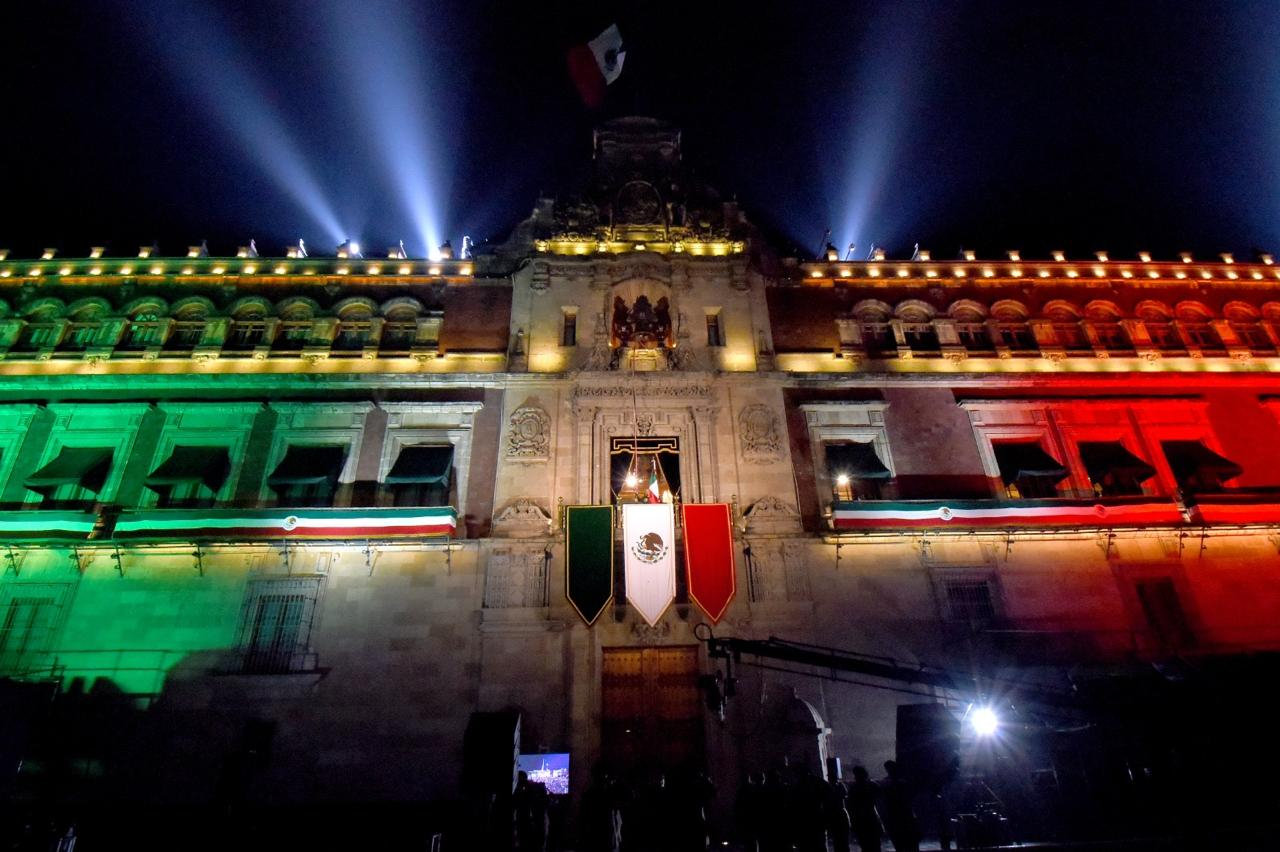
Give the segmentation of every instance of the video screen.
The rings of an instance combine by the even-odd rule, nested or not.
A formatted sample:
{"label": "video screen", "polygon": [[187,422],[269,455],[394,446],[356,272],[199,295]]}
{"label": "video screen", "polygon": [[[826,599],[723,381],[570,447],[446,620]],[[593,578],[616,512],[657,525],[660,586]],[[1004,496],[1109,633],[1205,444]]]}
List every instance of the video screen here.
{"label": "video screen", "polygon": [[518,769],[526,773],[530,781],[544,784],[549,794],[556,795],[567,795],[569,791],[569,753],[564,753],[520,755],[518,759]]}

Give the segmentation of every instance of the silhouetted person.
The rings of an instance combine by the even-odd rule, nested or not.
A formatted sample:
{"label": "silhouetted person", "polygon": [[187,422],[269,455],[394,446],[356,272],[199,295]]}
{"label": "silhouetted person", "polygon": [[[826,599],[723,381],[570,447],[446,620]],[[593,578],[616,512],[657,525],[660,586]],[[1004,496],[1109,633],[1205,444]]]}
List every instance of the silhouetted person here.
{"label": "silhouetted person", "polygon": [[584,793],[581,809],[581,817],[583,829],[581,833],[587,852],[619,852],[621,845],[622,819],[620,809],[619,793],[611,777],[605,772],[597,770],[592,784]]}
{"label": "silhouetted person", "polygon": [[790,791],[781,773],[775,769],[768,773],[762,792],[763,805],[760,838],[760,852],[785,852],[790,844],[789,832],[791,825],[789,810]]}
{"label": "silhouetted person", "polygon": [[735,832],[744,852],[760,852],[760,843],[765,811],[764,788],[764,773],[749,773],[739,788],[734,806],[734,826]]}
{"label": "silhouetted person", "polygon": [[865,767],[859,765],[852,768],[851,773],[853,780],[849,787],[847,800],[852,834],[862,852],[878,852],[881,848],[883,830],[876,806],[880,793],[879,785],[871,780]]}
{"label": "silhouetted person", "polygon": [[691,774],[681,792],[680,806],[685,815],[685,847],[693,852],[705,852],[710,841],[708,811],[715,796],[716,789],[708,774],[703,768]]}
{"label": "silhouetted person", "polygon": [[518,844],[521,852],[543,852],[546,840],[547,820],[547,795],[545,785],[529,781],[525,771],[518,771],[517,783],[512,795],[512,801],[515,815]]}
{"label": "silhouetted person", "polygon": [[831,772],[825,804],[825,821],[832,852],[849,852],[850,830],[850,818],[846,806],[848,791],[844,783]]}
{"label": "silhouetted person", "polygon": [[794,798],[795,806],[792,815],[795,822],[793,837],[800,852],[827,852],[826,815],[826,804],[828,796],[828,786],[810,769],[798,770],[799,779],[794,788],[796,794]]}
{"label": "silhouetted person", "polygon": [[883,784],[884,806],[883,816],[885,829],[897,852],[919,852],[919,832],[913,805],[913,790],[894,760],[890,760],[883,763],[887,776]]}
{"label": "silhouetted person", "polygon": [[624,834],[624,850],[640,850],[647,852],[665,852],[678,844],[680,833],[678,816],[664,773],[658,772],[651,783],[641,788],[634,800],[634,819],[629,821]]}

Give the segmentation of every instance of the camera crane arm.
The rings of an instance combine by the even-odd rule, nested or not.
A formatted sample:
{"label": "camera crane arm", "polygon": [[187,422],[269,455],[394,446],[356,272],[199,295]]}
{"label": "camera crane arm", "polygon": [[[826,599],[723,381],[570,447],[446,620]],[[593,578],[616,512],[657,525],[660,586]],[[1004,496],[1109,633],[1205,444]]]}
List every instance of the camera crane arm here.
{"label": "camera crane arm", "polygon": [[[904,664],[891,658],[868,655],[836,648],[801,643],[774,637],[766,639],[715,638],[709,625],[699,624],[695,629],[695,636],[706,644],[709,658],[726,660],[728,673],[721,679],[724,697],[731,697],[734,691],[733,664],[749,665],[813,677],[840,680],[839,674],[851,674],[886,682],[882,684],[865,684],[887,689],[900,689],[897,685],[926,687],[948,691],[969,701],[983,702],[995,694],[1029,703],[1048,705],[1061,710],[1083,710],[1081,699],[1074,691],[1043,685],[989,678],[980,678],[939,667]],[[802,668],[784,668],[774,664],[784,664]]]}

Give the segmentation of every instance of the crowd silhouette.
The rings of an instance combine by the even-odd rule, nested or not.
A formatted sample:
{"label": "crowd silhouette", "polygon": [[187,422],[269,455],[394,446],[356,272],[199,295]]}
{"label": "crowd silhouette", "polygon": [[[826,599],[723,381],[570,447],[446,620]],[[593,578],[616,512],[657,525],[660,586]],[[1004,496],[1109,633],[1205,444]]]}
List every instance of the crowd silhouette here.
{"label": "crowd silhouette", "polygon": [[853,766],[850,784],[834,777],[823,780],[812,768],[795,766],[747,775],[737,791],[733,806],[731,836],[715,838],[707,815],[717,789],[705,771],[685,772],[669,778],[659,771],[638,782],[623,779],[600,769],[582,798],[580,824],[581,852],[702,852],[723,839],[742,852],[850,852],[855,846],[864,852],[880,852],[886,837],[897,852],[917,852],[921,837],[912,803],[914,791],[894,761],[887,761],[883,781],[872,781],[865,767]]}

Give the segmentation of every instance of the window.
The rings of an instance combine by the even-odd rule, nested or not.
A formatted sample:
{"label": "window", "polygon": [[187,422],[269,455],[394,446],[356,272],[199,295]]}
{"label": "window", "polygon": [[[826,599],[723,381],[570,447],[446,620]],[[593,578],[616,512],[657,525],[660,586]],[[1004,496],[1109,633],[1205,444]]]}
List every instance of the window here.
{"label": "window", "polygon": [[60,586],[48,584],[13,584],[6,588],[0,600],[0,672],[11,675],[32,673],[38,670],[42,661],[41,656],[49,650],[58,625],[64,588]]}
{"label": "window", "polygon": [[294,506],[328,506],[332,504],[334,493],[347,455],[347,447],[340,445],[289,445],[284,456],[267,481],[268,486],[278,493],[279,505]]}
{"label": "window", "polygon": [[832,501],[892,499],[899,496],[893,488],[894,466],[884,425],[887,403],[880,401],[850,401],[846,402],[806,402],[799,405],[808,422],[814,490],[811,498],[818,501],[820,511],[827,511]]}
{"label": "window", "polygon": [[1211,450],[1200,441],[1186,440],[1162,441],[1162,448],[1178,488],[1188,494],[1220,492],[1225,489],[1225,482],[1241,475],[1244,471],[1241,466]]}
{"label": "window", "polygon": [[1038,350],[1038,345],[1030,326],[1024,322],[1020,323],[1002,322],[996,326],[997,344],[1014,351],[1027,352],[1033,352]]}
{"label": "window", "polygon": [[170,456],[146,477],[144,484],[160,496],[157,506],[161,508],[211,506],[225,482],[230,469],[229,450],[225,447],[199,446],[175,446]]}
{"label": "window", "polygon": [[425,444],[404,446],[383,480],[391,492],[395,506],[446,506],[450,504],[450,488],[453,465],[454,448],[452,444]]}
{"label": "window", "polygon": [[1134,586],[1139,605],[1147,626],[1160,649],[1171,650],[1189,647],[1195,644],[1195,637],[1173,581],[1170,577],[1137,580]]}
{"label": "window", "polygon": [[962,346],[967,350],[973,352],[982,352],[991,351],[993,348],[988,330],[985,324],[973,322],[971,323],[956,323],[956,332]]}
{"label": "window", "polygon": [[1170,322],[1147,320],[1144,324],[1154,346],[1162,352],[1185,352],[1185,346],[1174,325]]}
{"label": "window", "polygon": [[379,352],[384,353],[406,353],[410,351],[414,343],[417,332],[417,321],[393,321],[389,320],[384,324],[379,343]]}
{"label": "window", "polygon": [[141,315],[138,317],[130,320],[118,348],[129,351],[136,351],[160,345],[161,323],[154,315]]}
{"label": "window", "polygon": [[865,348],[868,354],[874,356],[896,354],[897,348],[890,324],[884,322],[862,322],[861,331]]}
{"label": "window", "polygon": [[1193,345],[1202,350],[1213,351],[1219,351],[1223,349],[1223,344],[1215,329],[1208,322],[1186,322],[1181,324],[1182,331],[1187,340]]}
{"label": "window", "polygon": [[57,501],[84,501],[91,500],[102,491],[113,467],[114,451],[109,447],[90,447],[64,446],[55,457],[34,473],[27,477],[24,483],[26,488],[41,495],[46,503]]}
{"label": "window", "polygon": [[1083,329],[1078,322],[1054,322],[1053,327],[1057,343],[1068,351],[1084,351],[1093,349]]}
{"label": "window", "polygon": [[1252,351],[1261,354],[1269,354],[1274,353],[1275,347],[1265,328],[1257,322],[1232,322],[1231,328],[1242,343]]}
{"label": "window", "polygon": [[721,319],[721,314],[720,310],[710,310],[706,312],[707,345],[711,347],[721,347],[725,345]]}
{"label": "window", "polygon": [[57,322],[43,321],[33,318],[22,330],[13,349],[20,351],[35,351],[54,346],[57,342],[61,333],[61,328]]}
{"label": "window", "polygon": [[265,342],[266,328],[266,317],[254,317],[234,318],[230,323],[226,338],[222,346],[223,350],[231,352],[241,352],[251,350]]}
{"label": "window", "polygon": [[872,442],[856,442],[833,442],[825,444],[824,449],[828,476],[833,487],[833,496],[836,501],[866,500],[877,500],[882,498],[882,485],[893,475],[879,457]]}
{"label": "window", "polygon": [[271,349],[277,352],[299,352],[309,341],[311,337],[313,324],[311,320],[291,320],[280,322],[279,331]]}
{"label": "window", "polygon": [[1044,451],[1038,442],[1030,441],[993,443],[993,450],[1007,496],[1012,499],[1058,497],[1057,484],[1068,476],[1068,471],[1059,461]]}
{"label": "window", "polygon": [[1123,327],[1117,322],[1094,322],[1093,328],[1101,347],[1107,350],[1117,352],[1133,352],[1133,346]]}
{"label": "window", "polygon": [[65,334],[59,344],[58,349],[62,351],[83,351],[92,344],[101,327],[101,322],[94,321],[92,322],[73,322],[68,324]]}
{"label": "window", "polygon": [[660,502],[679,500],[681,481],[681,474],[678,437],[659,437],[612,437],[610,449],[610,466],[612,495],[615,503],[648,502],[652,492]]}
{"label": "window", "polygon": [[371,322],[367,319],[357,320],[352,319],[340,322],[331,347],[334,351],[345,352],[361,351],[370,342],[372,330]]}
{"label": "window", "polygon": [[165,341],[164,348],[169,351],[189,351],[195,348],[200,342],[204,334],[205,323],[202,319],[192,321],[177,321],[173,322],[168,340]]}
{"label": "window", "polygon": [[936,352],[940,349],[936,330],[931,322],[903,322],[902,327],[904,338],[909,348],[916,352]]}
{"label": "window", "polygon": [[577,345],[577,313],[576,309],[564,309],[563,314],[562,321],[561,346],[568,347],[572,347]]}
{"label": "window", "polygon": [[995,606],[991,580],[976,578],[946,580],[942,583],[946,620],[967,625],[973,628],[991,627],[997,620],[997,611]]}
{"label": "window", "polygon": [[242,671],[250,673],[282,673],[314,670],[316,661],[308,646],[321,585],[321,578],[299,578],[284,580],[261,580],[251,585],[243,612],[239,643]]}
{"label": "window", "polygon": [[1142,495],[1144,491],[1142,483],[1154,476],[1156,472],[1153,467],[1129,451],[1118,441],[1082,442],[1078,445],[1082,461],[1097,496],[1113,496]]}

